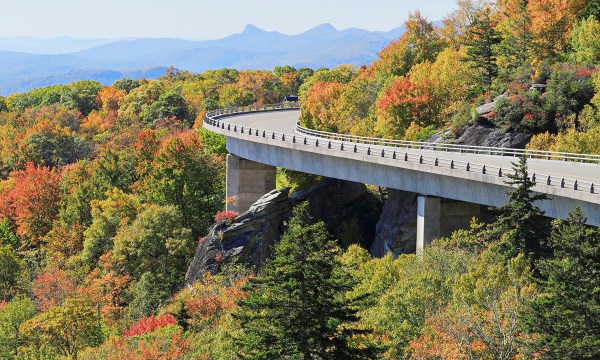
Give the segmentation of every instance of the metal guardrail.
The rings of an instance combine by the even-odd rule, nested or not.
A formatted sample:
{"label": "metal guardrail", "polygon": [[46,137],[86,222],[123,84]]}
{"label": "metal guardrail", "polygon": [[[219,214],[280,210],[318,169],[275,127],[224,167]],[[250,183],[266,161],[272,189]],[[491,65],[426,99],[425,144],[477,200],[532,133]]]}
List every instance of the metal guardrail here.
{"label": "metal guardrail", "polygon": [[[503,178],[512,170],[505,168],[421,154],[411,153],[410,150],[427,150],[508,156],[520,156],[524,154],[529,157],[547,159],[556,159],[596,163],[600,162],[600,155],[561,153],[543,151],[444,144],[439,144],[372,138],[331,133],[307,129],[297,125],[296,130],[305,137],[294,134],[288,134],[241,126],[220,120],[228,115],[276,110],[299,109],[300,103],[285,103],[253,106],[237,107],[212,111],[206,114],[204,122],[208,125],[249,137],[260,137],[283,142],[299,144],[307,146],[321,147],[371,156],[427,165]],[[533,173],[530,177],[534,182],[576,191],[600,195],[598,188],[599,184],[546,174]]]}
{"label": "metal guardrail", "polygon": [[424,150],[445,151],[449,151],[465,153],[511,156],[517,157],[524,154],[529,158],[535,158],[551,160],[576,161],[582,162],[600,164],[600,155],[571,153],[565,152],[556,152],[536,150],[529,150],[509,148],[490,147],[450,144],[385,139],[339,134],[314,130],[303,127],[298,124],[295,131],[306,135],[338,140],[348,142],[367,144],[379,146],[411,148]]}

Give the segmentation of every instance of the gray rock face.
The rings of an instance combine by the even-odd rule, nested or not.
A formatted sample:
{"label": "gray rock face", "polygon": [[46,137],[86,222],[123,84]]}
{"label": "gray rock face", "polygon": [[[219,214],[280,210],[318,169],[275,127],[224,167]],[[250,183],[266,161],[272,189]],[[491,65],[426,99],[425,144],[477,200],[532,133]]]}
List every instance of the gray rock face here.
{"label": "gray rock face", "polygon": [[531,138],[530,134],[510,132],[506,133],[499,128],[490,125],[475,123],[467,128],[455,143],[461,145],[469,145],[506,148],[525,148],[525,147]]}
{"label": "gray rock face", "polygon": [[249,208],[250,209],[233,220],[224,220],[214,223],[210,228],[207,236],[199,242],[194,258],[189,267],[186,276],[187,283],[192,283],[200,279],[206,273],[217,273],[222,265],[235,258],[241,262],[251,267],[256,267],[263,263],[270,254],[270,250],[273,244],[281,235],[284,218],[290,214],[293,207],[297,201],[288,198],[288,189],[275,190],[265,195]]}
{"label": "gray rock face", "polygon": [[367,193],[366,185],[356,183],[331,179],[325,179],[308,191],[296,193],[289,197],[289,189],[275,190],[265,195],[250,207],[248,211],[231,220],[224,220],[213,224],[210,228],[207,236],[199,242],[195,255],[188,269],[185,280],[190,283],[200,280],[205,273],[217,273],[223,265],[235,260],[257,270],[270,255],[274,244],[278,241],[285,230],[285,222],[291,215],[293,207],[300,202],[308,200],[311,214],[316,221],[324,221],[328,229],[334,236],[339,237],[343,229],[343,223],[354,203],[363,198]]}
{"label": "gray rock face", "polygon": [[376,226],[376,232],[375,239],[371,248],[371,254],[375,257],[383,257],[385,254],[390,253],[395,256],[406,253],[414,253],[416,250],[416,230],[417,208],[417,194],[400,190],[388,189],[388,199],[384,206],[380,219]]}
{"label": "gray rock face", "polygon": [[499,100],[506,97],[506,96],[507,95],[503,94],[494,99],[492,102],[481,105],[476,108],[477,114],[478,112],[479,117],[483,117],[482,116],[490,113],[493,111],[496,104]]}

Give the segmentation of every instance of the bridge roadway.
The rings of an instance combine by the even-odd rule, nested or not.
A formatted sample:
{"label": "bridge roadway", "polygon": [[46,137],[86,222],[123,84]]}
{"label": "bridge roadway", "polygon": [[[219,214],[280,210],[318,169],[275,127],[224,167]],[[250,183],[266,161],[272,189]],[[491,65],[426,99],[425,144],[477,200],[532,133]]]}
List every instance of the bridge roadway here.
{"label": "bridge roadway", "polygon": [[[205,128],[226,135],[228,148],[231,153],[243,158],[261,163],[319,175],[389,187],[434,196],[498,207],[506,201],[505,191],[509,190],[505,174],[510,171],[515,158],[507,156],[428,150],[412,148],[357,144],[332,140],[299,133],[297,127],[300,110],[270,111],[211,116],[215,124],[204,123]],[[537,204],[551,217],[564,219],[573,206],[578,205],[584,210],[590,224],[600,227],[600,165],[587,163],[532,158],[528,160],[529,174],[537,173],[535,191],[548,194],[553,201],[544,201]],[[547,185],[548,175],[551,179],[551,185]],[[573,180],[577,180],[579,185],[575,185]]]}

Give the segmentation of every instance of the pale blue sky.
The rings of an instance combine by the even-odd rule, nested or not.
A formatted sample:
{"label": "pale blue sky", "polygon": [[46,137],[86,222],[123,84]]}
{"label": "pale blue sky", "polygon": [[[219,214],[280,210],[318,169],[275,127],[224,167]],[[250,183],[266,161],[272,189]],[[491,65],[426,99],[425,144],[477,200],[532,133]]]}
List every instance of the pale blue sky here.
{"label": "pale blue sky", "polygon": [[154,37],[172,37],[194,39],[214,39],[242,31],[245,24],[250,23],[266,30],[275,30],[288,34],[296,34],[322,23],[330,23],[340,30],[350,27],[387,31],[402,24],[410,12],[418,9],[431,20],[439,20],[455,7],[455,0],[304,0],[298,1],[250,0],[121,0],[0,0],[0,37],[25,36],[46,37],[69,36],[79,38]]}

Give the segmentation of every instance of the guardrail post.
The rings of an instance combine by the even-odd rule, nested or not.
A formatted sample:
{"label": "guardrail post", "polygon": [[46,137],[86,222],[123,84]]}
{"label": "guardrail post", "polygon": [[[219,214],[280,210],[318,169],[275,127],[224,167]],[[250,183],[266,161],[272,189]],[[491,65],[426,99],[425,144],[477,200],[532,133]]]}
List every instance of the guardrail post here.
{"label": "guardrail post", "polygon": [[454,169],[454,160],[451,160],[450,167],[452,169]]}
{"label": "guardrail post", "polygon": [[484,174],[486,174],[486,167],[487,166],[483,165],[482,172]]}
{"label": "guardrail post", "polygon": [[502,172],[502,168],[499,168],[498,176],[501,177],[503,176]]}
{"label": "guardrail post", "polygon": [[466,171],[470,171],[470,163],[468,162],[466,166]]}
{"label": "guardrail post", "polygon": [[551,185],[551,176],[549,175],[547,179],[547,185]]}
{"label": "guardrail post", "polygon": [[575,180],[574,185],[574,190],[578,190],[578,182],[579,181]]}
{"label": "guardrail post", "polygon": [[282,134],[282,141],[285,141],[285,134]]}
{"label": "guardrail post", "polygon": [[223,122],[221,125],[222,130],[223,129],[225,129],[225,125]]}
{"label": "guardrail post", "polygon": [[317,148],[319,145],[319,141],[317,138],[316,142],[315,146],[316,145]]}
{"label": "guardrail post", "polygon": [[295,143],[296,143],[296,139],[295,134],[292,139],[292,142]]}
{"label": "guardrail post", "polygon": [[561,180],[561,185],[560,183],[561,188],[564,188],[565,186],[565,180],[564,176]]}
{"label": "guardrail post", "polygon": [[272,139],[275,139],[275,132],[273,132],[272,135]]}
{"label": "guardrail post", "polygon": [[249,135],[252,135],[252,130],[253,129],[249,128]]}
{"label": "guardrail post", "polygon": [[235,125],[234,128],[234,132],[237,132],[237,125]]}
{"label": "guardrail post", "polygon": [[263,138],[267,137],[266,136],[266,132],[267,131],[263,130]]}
{"label": "guardrail post", "polygon": [[227,129],[229,132],[231,129],[231,124],[228,124]]}
{"label": "guardrail post", "polygon": [[244,128],[242,125],[241,130],[242,135],[244,132]]}
{"label": "guardrail post", "polygon": [[393,153],[392,158],[395,159],[396,159],[396,151],[393,151]]}
{"label": "guardrail post", "polygon": [[308,138],[304,137],[303,144],[306,145],[307,145],[307,139]]}

